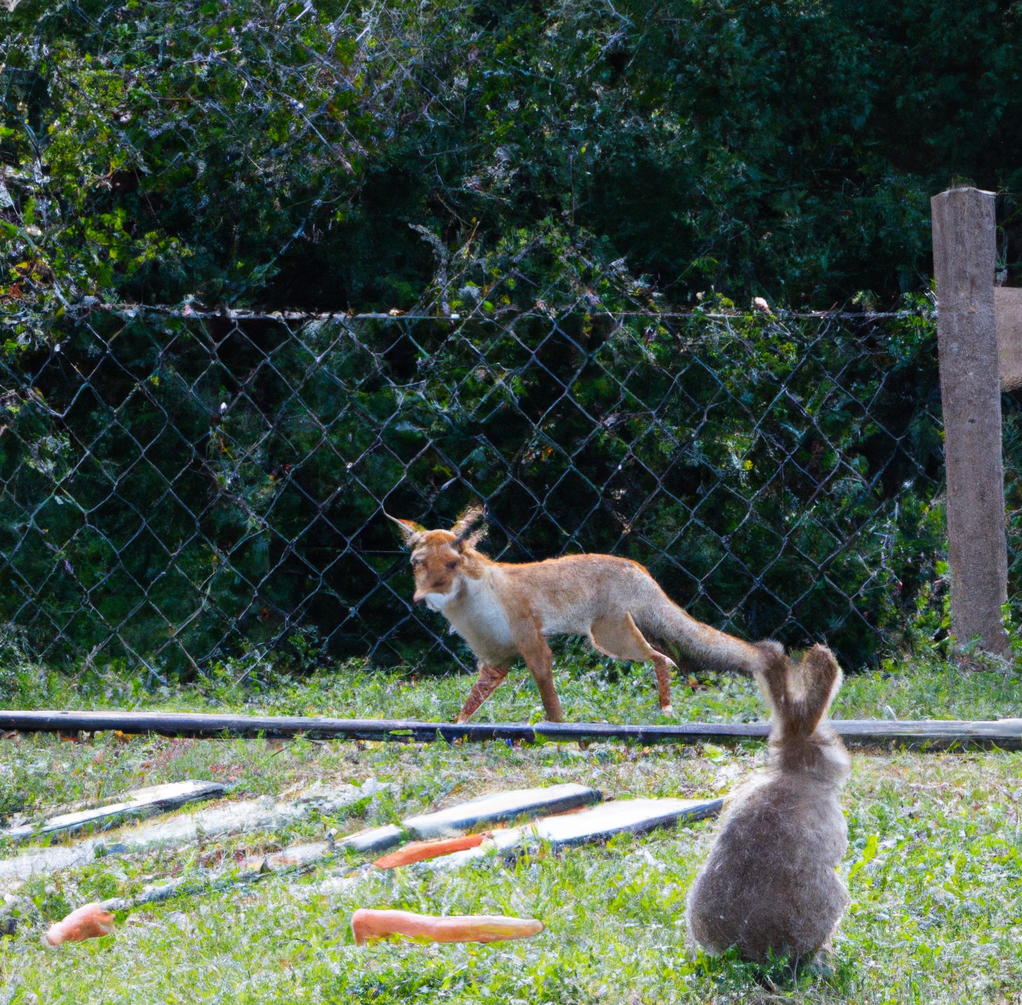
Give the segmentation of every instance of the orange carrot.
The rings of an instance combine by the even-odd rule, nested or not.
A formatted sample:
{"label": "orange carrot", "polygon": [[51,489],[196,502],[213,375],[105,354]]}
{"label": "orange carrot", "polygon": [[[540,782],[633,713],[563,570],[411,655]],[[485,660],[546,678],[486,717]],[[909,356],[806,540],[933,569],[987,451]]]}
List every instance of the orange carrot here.
{"label": "orange carrot", "polygon": [[114,930],[114,915],[106,912],[98,903],[90,903],[75,910],[61,921],[53,924],[47,932],[45,939],[52,947],[67,942],[76,942],[108,934]]}
{"label": "orange carrot", "polygon": [[484,835],[478,834],[453,838],[443,838],[424,841],[410,842],[396,851],[382,857],[373,863],[377,868],[388,869],[425,860],[478,846],[482,843]]}
{"label": "orange carrot", "polygon": [[531,937],[543,931],[544,925],[539,920],[483,915],[437,917],[396,910],[381,910],[359,909],[353,914],[351,924],[357,945],[394,935],[426,939],[433,942],[478,942],[485,943]]}

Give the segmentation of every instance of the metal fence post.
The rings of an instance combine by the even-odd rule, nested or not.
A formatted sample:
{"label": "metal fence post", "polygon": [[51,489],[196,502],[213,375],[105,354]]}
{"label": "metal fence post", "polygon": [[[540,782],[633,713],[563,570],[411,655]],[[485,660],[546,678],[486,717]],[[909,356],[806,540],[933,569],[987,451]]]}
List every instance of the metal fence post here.
{"label": "metal fence post", "polygon": [[971,188],[957,188],[940,193],[931,199],[938,320],[939,365],[945,439],[952,630],[961,645],[978,636],[982,648],[994,653],[1006,652],[1008,638],[1001,622],[1001,608],[1007,598],[1007,565],[998,342],[994,308],[995,236],[994,194]]}

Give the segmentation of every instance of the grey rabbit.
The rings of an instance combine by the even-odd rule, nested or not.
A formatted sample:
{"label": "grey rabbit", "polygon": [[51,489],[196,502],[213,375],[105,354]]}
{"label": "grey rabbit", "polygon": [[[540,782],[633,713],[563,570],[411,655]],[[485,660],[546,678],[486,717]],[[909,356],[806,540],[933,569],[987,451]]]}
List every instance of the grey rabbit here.
{"label": "grey rabbit", "polygon": [[744,958],[757,962],[783,956],[794,962],[810,957],[828,945],[849,902],[847,890],[835,871],[847,849],[847,825],[839,804],[839,793],[851,770],[850,756],[836,732],[823,720],[842,682],[841,670],[829,648],[816,644],[799,664],[787,658],[776,643],[759,644],[767,657],[756,678],[773,712],[767,766],[734,794],[708,857],[698,873],[687,899],[687,924],[692,939],[710,953],[720,953],[736,945]]}

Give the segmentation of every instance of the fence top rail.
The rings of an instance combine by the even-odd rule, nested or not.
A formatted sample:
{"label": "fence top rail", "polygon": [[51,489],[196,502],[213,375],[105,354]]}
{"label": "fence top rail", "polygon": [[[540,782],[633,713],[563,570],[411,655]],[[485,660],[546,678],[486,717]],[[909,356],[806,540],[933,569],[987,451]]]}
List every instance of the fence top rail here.
{"label": "fence top rail", "polygon": [[[514,307],[497,307],[491,312],[484,313],[477,310],[446,315],[436,312],[399,311],[354,313],[349,311],[316,312],[310,311],[281,311],[263,312],[244,309],[196,309],[188,306],[130,303],[84,303],[71,306],[69,314],[78,319],[95,312],[129,316],[148,313],[176,318],[285,321],[376,320],[445,321],[456,323],[470,319],[493,320],[511,314],[547,314],[578,313],[583,309],[577,304],[536,306],[530,309]],[[666,319],[696,317],[711,319],[743,318],[752,314],[775,320],[830,319],[866,322],[888,319],[901,319],[913,317],[936,318],[936,310],[924,311],[915,308],[896,311],[850,311],[842,310],[808,311],[741,309],[708,311],[699,309],[658,309],[654,308],[623,310],[600,306],[584,308],[589,314],[619,317],[662,318]]]}

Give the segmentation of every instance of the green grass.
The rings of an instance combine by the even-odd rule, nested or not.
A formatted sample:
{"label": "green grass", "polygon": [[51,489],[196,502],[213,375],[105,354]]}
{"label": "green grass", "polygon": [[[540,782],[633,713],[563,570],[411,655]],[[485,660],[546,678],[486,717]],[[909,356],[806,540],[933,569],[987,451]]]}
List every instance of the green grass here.
{"label": "green grass", "polygon": [[[342,834],[501,788],[578,780],[616,796],[706,796],[730,790],[762,760],[763,745],[652,747],[618,745],[510,747],[500,742],[465,746],[244,741],[203,741],[136,738],[126,743],[106,733],[75,743],[47,735],[0,739],[0,810],[20,802],[35,816],[115,797],[129,787],[191,777],[229,782],[233,797],[285,794],[319,779],[333,785],[376,778],[394,789],[335,818],[310,818],[279,831],[97,858],[94,863],[5,889],[20,923],[16,937],[0,939],[0,1002],[271,1002],[618,1003],[625,1005],[678,1002],[1018,1003],[1022,974],[1022,837],[1019,830],[1022,756],[1001,752],[936,754],[857,752],[844,800],[851,845],[841,868],[853,898],[827,966],[799,972],[753,968],[730,956],[710,960],[686,945],[683,915],[686,893],[717,829],[714,821],[554,854],[543,848],[507,867],[490,859],[449,873],[414,865],[386,875],[351,873],[355,860],[145,907],[120,917],[115,935],[54,950],[39,941],[49,922],[88,900],[131,895],[167,877],[221,877],[240,857],[321,836],[334,825]],[[66,678],[24,666],[9,675],[4,705],[207,709],[452,719],[472,680],[464,675],[421,679],[349,665],[301,680],[229,665],[200,687],[147,692],[112,671]],[[935,663],[848,677],[835,711],[842,716],[986,718],[1018,714],[1022,688],[1010,667],[976,673]],[[541,918],[548,929],[534,940],[493,946],[353,945],[349,917],[359,906],[398,907],[430,913],[503,913]],[[572,653],[557,678],[568,718],[659,722],[651,674]],[[726,681],[705,689],[676,688],[675,708],[683,719],[752,719],[765,712],[746,682]],[[504,684],[486,711],[494,719],[539,718],[537,695],[521,672]]]}
{"label": "green grass", "polygon": [[[310,674],[290,675],[253,659],[216,664],[198,684],[146,688],[138,672],[112,667],[66,673],[20,661],[5,668],[0,658],[0,704],[7,708],[144,709],[195,711],[238,710],[254,714],[319,715],[349,718],[405,718],[429,721],[453,721],[475,679],[474,674],[452,670],[449,674],[423,675],[404,668],[381,670],[357,659]],[[757,687],[749,678],[706,675],[694,689],[675,674],[672,693],[674,716],[668,719],[659,712],[653,671],[645,664],[619,663],[596,654],[579,642],[560,646],[555,659],[555,681],[568,721],[601,721],[624,723],[754,721],[766,715]],[[971,659],[960,665],[935,659],[887,661],[879,669],[848,672],[831,714],[836,718],[985,719],[1022,715],[1022,654],[1012,663]],[[539,721],[544,717],[539,694],[526,668],[517,666],[477,714],[476,721]]]}

